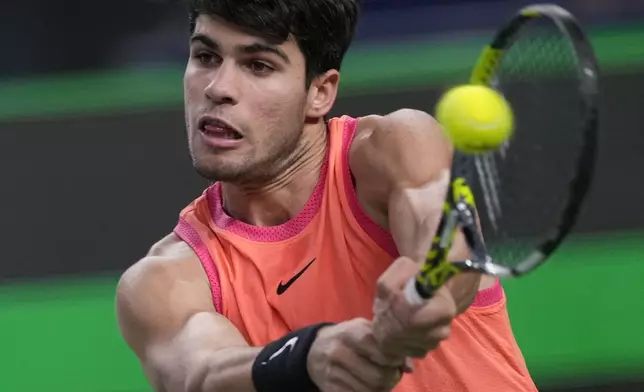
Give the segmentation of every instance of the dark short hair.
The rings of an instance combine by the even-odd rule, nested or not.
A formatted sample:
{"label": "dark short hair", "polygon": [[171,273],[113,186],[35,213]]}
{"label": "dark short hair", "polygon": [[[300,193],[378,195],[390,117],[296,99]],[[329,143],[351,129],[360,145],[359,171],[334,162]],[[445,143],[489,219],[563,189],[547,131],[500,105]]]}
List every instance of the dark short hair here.
{"label": "dark short hair", "polygon": [[359,12],[359,0],[187,0],[190,19],[190,30],[194,31],[196,18],[202,14],[218,17],[243,29],[247,29],[271,42],[282,43],[292,36],[302,52],[306,62],[306,73],[307,87],[316,76],[332,69],[340,70],[343,58],[351,43],[354,34]]}

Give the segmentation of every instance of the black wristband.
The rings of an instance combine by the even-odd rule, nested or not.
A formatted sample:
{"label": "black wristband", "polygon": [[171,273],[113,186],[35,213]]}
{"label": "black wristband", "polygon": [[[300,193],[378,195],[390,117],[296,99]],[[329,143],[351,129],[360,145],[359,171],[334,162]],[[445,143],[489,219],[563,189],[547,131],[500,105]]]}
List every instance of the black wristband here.
{"label": "black wristband", "polygon": [[307,365],[308,354],[312,345],[315,340],[320,329],[334,323],[319,323],[292,332],[277,340],[266,345],[258,355],[253,364],[252,371],[252,379],[257,392],[269,392],[296,391],[300,392],[317,391],[318,389],[309,376]]}

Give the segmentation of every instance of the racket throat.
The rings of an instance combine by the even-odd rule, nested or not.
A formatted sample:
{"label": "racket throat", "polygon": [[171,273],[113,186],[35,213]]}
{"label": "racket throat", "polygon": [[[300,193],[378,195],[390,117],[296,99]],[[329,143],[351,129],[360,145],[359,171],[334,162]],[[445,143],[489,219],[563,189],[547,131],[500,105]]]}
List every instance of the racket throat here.
{"label": "racket throat", "polygon": [[464,201],[461,201],[455,204],[455,211],[457,215],[457,222],[461,227],[466,243],[472,254],[472,261],[475,263],[487,263],[491,261],[487,249],[479,232],[477,224],[477,217],[475,209]]}
{"label": "racket throat", "polygon": [[445,225],[443,229],[439,244],[440,248],[448,251],[451,246],[457,225],[459,224],[459,211],[452,209],[447,216],[445,221]]}

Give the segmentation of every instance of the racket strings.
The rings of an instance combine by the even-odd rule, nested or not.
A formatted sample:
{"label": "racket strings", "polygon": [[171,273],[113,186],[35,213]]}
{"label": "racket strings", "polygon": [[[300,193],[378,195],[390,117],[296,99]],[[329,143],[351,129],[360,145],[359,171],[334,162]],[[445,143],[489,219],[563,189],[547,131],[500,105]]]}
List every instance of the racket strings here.
{"label": "racket strings", "polygon": [[579,108],[580,100],[577,88],[578,65],[573,47],[566,36],[548,19],[538,19],[524,27],[502,59],[493,84],[505,97],[513,107],[515,118],[515,134],[507,144],[497,151],[476,157],[473,164],[475,173],[473,183],[484,237],[490,253],[496,263],[512,267],[526,258],[542,240],[541,236],[557,225],[574,171],[575,160],[571,154],[580,149],[581,137],[578,131],[581,118]]}

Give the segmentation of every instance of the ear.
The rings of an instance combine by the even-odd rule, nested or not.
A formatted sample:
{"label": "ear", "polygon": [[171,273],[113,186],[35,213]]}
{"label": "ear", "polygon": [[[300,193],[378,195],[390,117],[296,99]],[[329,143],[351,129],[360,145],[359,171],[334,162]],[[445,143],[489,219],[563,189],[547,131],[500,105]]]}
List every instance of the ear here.
{"label": "ear", "polygon": [[327,115],[331,110],[335,102],[337,95],[340,78],[339,72],[336,70],[330,70],[313,79],[309,88],[308,94],[306,116],[310,118],[321,118]]}

